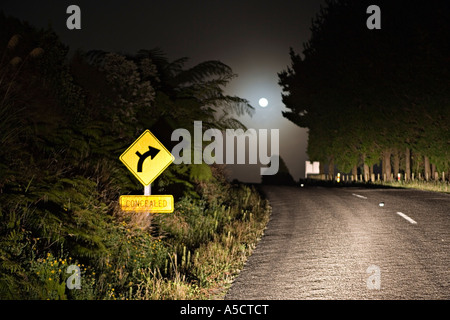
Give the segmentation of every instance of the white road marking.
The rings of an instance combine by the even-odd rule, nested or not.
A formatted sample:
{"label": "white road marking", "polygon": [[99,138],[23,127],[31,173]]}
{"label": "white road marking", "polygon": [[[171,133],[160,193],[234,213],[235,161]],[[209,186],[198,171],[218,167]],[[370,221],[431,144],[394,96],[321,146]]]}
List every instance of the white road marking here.
{"label": "white road marking", "polygon": [[405,214],[401,212],[397,212],[398,216],[399,215],[408,221],[413,224],[417,224],[417,222]]}
{"label": "white road marking", "polygon": [[362,199],[367,199],[367,197],[353,193],[352,194],[352,195]]}

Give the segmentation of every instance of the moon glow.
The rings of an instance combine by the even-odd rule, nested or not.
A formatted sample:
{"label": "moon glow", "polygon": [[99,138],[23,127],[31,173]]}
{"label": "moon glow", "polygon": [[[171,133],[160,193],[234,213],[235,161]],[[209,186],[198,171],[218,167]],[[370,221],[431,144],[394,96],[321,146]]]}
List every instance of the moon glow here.
{"label": "moon glow", "polygon": [[260,106],[264,108],[268,106],[268,100],[265,98],[260,98],[258,103],[259,103]]}

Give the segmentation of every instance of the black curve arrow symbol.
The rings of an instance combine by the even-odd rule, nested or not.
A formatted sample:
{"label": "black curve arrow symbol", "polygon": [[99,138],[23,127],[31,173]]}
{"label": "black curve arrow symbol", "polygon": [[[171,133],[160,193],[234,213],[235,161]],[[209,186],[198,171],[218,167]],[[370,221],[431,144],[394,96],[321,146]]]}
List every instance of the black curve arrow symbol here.
{"label": "black curve arrow symbol", "polygon": [[148,151],[143,154],[142,154],[138,151],[137,150],[136,154],[139,158],[138,164],[137,167],[137,172],[142,172],[142,168],[144,160],[149,157],[152,159],[160,152],[160,150],[149,146],[149,151]]}

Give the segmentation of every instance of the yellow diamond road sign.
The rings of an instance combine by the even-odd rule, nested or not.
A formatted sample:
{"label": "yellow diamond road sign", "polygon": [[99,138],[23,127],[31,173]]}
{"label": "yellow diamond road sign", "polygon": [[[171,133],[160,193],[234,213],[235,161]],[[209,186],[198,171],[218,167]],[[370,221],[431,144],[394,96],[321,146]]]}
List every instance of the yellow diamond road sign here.
{"label": "yellow diamond road sign", "polygon": [[174,157],[149,130],[146,130],[119,158],[141,183],[145,186],[149,185],[174,161]]}

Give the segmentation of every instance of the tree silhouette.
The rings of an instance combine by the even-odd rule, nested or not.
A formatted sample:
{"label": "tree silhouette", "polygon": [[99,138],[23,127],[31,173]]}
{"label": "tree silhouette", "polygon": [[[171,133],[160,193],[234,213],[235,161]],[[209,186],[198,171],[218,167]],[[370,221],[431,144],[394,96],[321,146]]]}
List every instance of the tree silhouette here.
{"label": "tree silhouette", "polygon": [[290,49],[291,66],[279,73],[279,83],[283,90],[282,99],[289,111],[282,113],[285,117],[298,125],[309,129],[308,154],[312,160],[333,164],[345,172],[360,166],[365,174],[381,160],[384,173],[389,180],[392,173],[411,171],[413,159],[423,173],[429,172],[429,160],[438,171],[448,171],[450,167],[450,136],[448,126],[450,118],[450,81],[449,60],[450,12],[449,3],[445,1],[434,1],[426,3],[418,1],[378,1],[382,14],[382,30],[368,30],[365,25],[366,9],[371,3],[367,1],[352,1],[327,1],[314,20],[311,27],[312,34],[310,40],[304,44],[303,57]]}
{"label": "tree silhouette", "polygon": [[[289,171],[289,170],[281,156],[279,158],[279,168],[278,172],[274,175],[263,175],[262,178],[262,184],[271,185],[293,185],[295,182]],[[270,162],[268,166],[272,166]]]}

